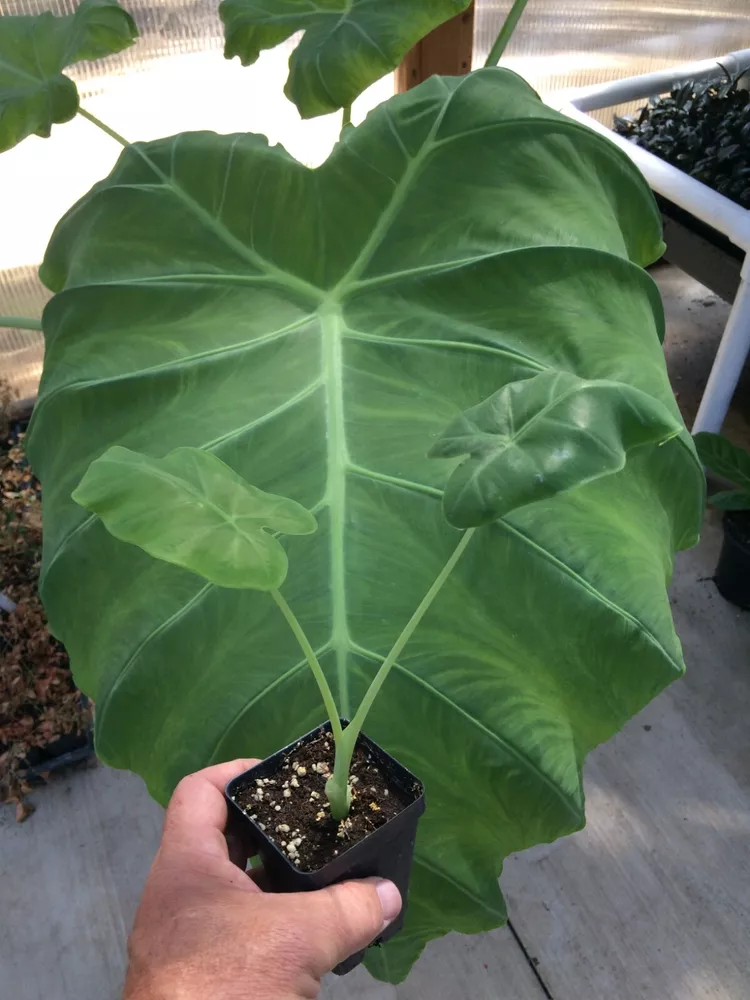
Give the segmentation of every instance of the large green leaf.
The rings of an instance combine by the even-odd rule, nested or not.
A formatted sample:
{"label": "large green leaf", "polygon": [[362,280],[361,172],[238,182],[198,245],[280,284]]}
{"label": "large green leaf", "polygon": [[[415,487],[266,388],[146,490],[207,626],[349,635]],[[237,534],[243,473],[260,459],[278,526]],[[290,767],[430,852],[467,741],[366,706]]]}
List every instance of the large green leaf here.
{"label": "large green leaf", "polygon": [[295,535],[312,533],[317,527],[314,515],[291,499],[268,494],[250,485],[212,453],[189,447],[177,448],[161,459],[155,459],[116,445],[93,463],[72,496],[75,501],[99,516],[113,536],[141,547],[152,556],[193,571],[219,586],[271,590],[280,587],[286,577],[289,562],[281,542],[264,529]]}
{"label": "large green leaf", "polygon": [[35,16],[0,16],[0,151],[8,149],[33,133],[48,138],[53,124],[69,121],[78,112],[78,95],[75,83],[62,73],[63,69],[79,61],[97,59],[120,51],[132,44],[137,36],[137,29],[131,16],[113,0],[82,0],[74,14],[57,17],[48,12]]}
{"label": "large green leaf", "polygon": [[[69,498],[91,461],[112,443],[158,455],[187,444],[212,452],[264,490],[292,497],[318,514],[318,533],[284,541],[292,566],[283,591],[316,648],[345,714],[356,706],[379,663],[452,552],[459,536],[442,516],[440,500],[453,466],[426,455],[450,421],[506,384],[549,370],[626,383],[656,398],[679,420],[659,344],[664,325],[658,293],[641,267],[662,253],[659,217],[648,188],[629,160],[605,139],[546,108],[522,80],[506,70],[486,69],[461,80],[435,78],[381,106],[313,171],[258,136],[192,133],[125,150],[112,173],[67,214],[53,236],[41,273],[56,295],[45,309],[46,368],[28,442],[32,462],[43,483],[46,540],[42,590],[52,628],[68,647],[78,683],[97,700],[97,747],[106,762],[138,771],[161,802],[184,773],[216,760],[271,752],[324,718],[319,694],[270,595],[217,588],[113,538]],[[406,929],[368,960],[379,976],[402,978],[426,941],[451,929],[471,932],[493,928],[505,918],[497,878],[505,855],[583,825],[582,762],[587,750],[606,739],[684,668],[666,596],[674,549],[696,541],[705,483],[687,431],[663,445],[632,451],[623,470],[520,510],[478,531],[391,674],[364,728],[425,780],[428,807],[420,827]]]}
{"label": "large green leaf", "polygon": [[524,505],[546,499],[624,468],[628,450],[647,444],[661,444],[680,433],[684,426],[663,404],[650,395],[627,384],[603,380],[586,380],[566,371],[546,370],[528,379],[510,383],[454,420],[431,449],[430,457],[443,458],[470,455],[452,474],[445,487],[443,505],[449,522],[463,528],[486,524]]}
{"label": "large green leaf", "polygon": [[471,0],[373,0],[222,0],[219,9],[225,28],[225,58],[239,56],[243,65],[254,64],[262,50],[273,48],[299,30],[305,33],[288,61],[290,70],[285,92],[305,119],[325,114],[351,104],[370,85],[395,68],[409,49],[432,29],[467,8]]}

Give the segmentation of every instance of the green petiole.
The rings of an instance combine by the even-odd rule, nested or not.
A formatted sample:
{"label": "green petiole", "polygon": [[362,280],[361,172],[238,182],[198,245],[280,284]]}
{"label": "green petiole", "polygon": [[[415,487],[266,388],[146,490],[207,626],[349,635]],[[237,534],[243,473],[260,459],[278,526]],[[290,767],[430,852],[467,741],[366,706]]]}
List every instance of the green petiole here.
{"label": "green petiole", "polygon": [[16,316],[0,316],[0,327],[5,327],[38,331],[42,331],[42,324],[41,319],[37,319],[33,318]]}
{"label": "green petiole", "polygon": [[366,718],[378,694],[400,654],[448,578],[471,540],[476,528],[470,528],[464,532],[453,552],[405,626],[378,670],[349,725],[342,729],[335,701],[319,662],[301,626],[281,594],[276,590],[271,592],[297,639],[310,666],[320,691],[330,719],[335,743],[335,755],[334,770],[326,784],[325,789],[333,818],[339,821],[347,816],[351,802],[351,790],[349,784],[349,771],[356,743]]}
{"label": "green petiole", "polygon": [[485,67],[497,66],[523,13],[528,1],[529,0],[515,0],[505,20],[485,62]]}
{"label": "green petiole", "polygon": [[320,691],[327,712],[331,721],[332,731],[337,747],[342,737],[343,730],[340,723],[338,710],[331,690],[319,661],[301,625],[281,593],[277,589],[270,592],[289,625],[303,652]]}
{"label": "green petiole", "polygon": [[82,107],[79,107],[77,113],[100,129],[124,147],[130,146],[130,143],[122,136]]}

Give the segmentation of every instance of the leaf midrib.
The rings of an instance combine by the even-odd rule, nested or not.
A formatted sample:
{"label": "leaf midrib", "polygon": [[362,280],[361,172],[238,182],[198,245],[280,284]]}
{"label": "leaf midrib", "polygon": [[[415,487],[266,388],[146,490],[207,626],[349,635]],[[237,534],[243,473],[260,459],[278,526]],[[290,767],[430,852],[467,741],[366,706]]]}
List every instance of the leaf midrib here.
{"label": "leaf midrib", "polygon": [[331,578],[331,641],[336,661],[339,701],[339,710],[343,716],[350,717],[348,674],[348,659],[351,643],[348,628],[346,592],[345,530],[346,512],[346,476],[349,463],[346,435],[343,392],[343,353],[342,349],[343,319],[339,307],[333,301],[320,310],[321,340],[321,361],[324,381],[327,443],[325,502],[329,511],[329,551]]}

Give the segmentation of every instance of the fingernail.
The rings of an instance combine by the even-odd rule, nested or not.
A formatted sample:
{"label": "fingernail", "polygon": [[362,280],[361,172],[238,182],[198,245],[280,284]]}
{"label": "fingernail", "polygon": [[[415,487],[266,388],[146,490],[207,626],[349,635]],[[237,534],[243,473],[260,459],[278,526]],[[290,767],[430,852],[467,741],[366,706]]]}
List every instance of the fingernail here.
{"label": "fingernail", "polygon": [[380,900],[383,916],[383,924],[381,932],[397,917],[401,910],[402,902],[399,891],[395,884],[387,880],[381,879],[376,882],[376,890]]}

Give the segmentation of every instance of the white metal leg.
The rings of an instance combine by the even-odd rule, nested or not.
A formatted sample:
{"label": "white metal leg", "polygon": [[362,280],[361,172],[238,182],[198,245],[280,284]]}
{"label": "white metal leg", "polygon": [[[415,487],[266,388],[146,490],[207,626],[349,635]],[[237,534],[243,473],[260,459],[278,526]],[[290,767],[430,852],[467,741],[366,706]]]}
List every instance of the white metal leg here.
{"label": "white metal leg", "polygon": [[691,433],[707,431],[716,433],[720,431],[745,362],[750,350],[750,288],[747,258],[742,273],[742,280],[736,295],[733,306],[716,355]]}

